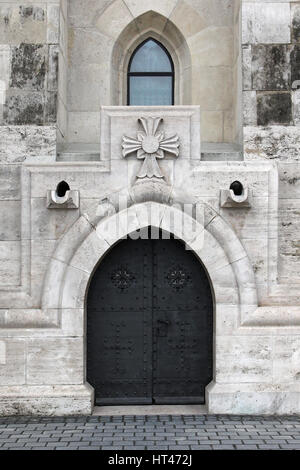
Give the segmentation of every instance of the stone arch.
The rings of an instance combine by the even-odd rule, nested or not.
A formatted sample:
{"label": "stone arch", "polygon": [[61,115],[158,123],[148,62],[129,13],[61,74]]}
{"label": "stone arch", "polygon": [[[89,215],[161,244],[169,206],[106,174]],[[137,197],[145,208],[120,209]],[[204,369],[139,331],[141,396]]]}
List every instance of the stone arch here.
{"label": "stone arch", "polygon": [[45,278],[42,302],[42,309],[57,309],[62,314],[64,310],[75,309],[85,310],[85,297],[91,276],[104,255],[115,243],[125,236],[137,230],[151,225],[171,233],[185,242],[188,249],[192,249],[194,253],[204,265],[211,283],[214,295],[216,315],[222,316],[222,310],[224,306],[232,306],[235,317],[236,327],[241,322],[241,315],[249,314],[257,308],[257,294],[253,269],[246,253],[235,233],[219,215],[204,204],[203,209],[203,222],[196,220],[190,215],[175,207],[155,202],[147,202],[137,204],[113,214],[105,216],[98,223],[91,223],[83,214],[63,237],[53,255]]}
{"label": "stone arch", "polygon": [[112,51],[111,68],[111,103],[114,105],[127,105],[127,72],[129,61],[134,51],[142,42],[151,37],[160,42],[169,52],[174,64],[175,72],[175,105],[181,105],[190,104],[191,100],[191,57],[188,45],[183,35],[174,23],[160,13],[152,10],[144,13],[135,18],[125,27],[116,40]]}
{"label": "stone arch", "polygon": [[214,325],[213,348],[213,381],[206,387],[206,401],[210,410],[210,398],[214,392],[214,387],[217,382],[220,371],[219,367],[222,351],[217,344],[228,327],[230,332],[238,329],[244,319],[257,309],[257,296],[253,270],[245,250],[233,230],[215,211],[203,203],[203,217],[193,217],[179,208],[156,202],[142,202],[116,213],[105,212],[100,220],[90,221],[84,215],[79,218],[60,241],[52,257],[45,280],[42,301],[43,311],[57,311],[58,323],[61,330],[60,334],[64,335],[64,325],[77,324],[77,336],[82,337],[82,366],[85,371],[85,328],[86,300],[89,284],[95,270],[110,248],[125,236],[137,230],[151,225],[173,234],[184,242],[188,249],[192,250],[204,267],[210,282],[214,303],[213,321]]}

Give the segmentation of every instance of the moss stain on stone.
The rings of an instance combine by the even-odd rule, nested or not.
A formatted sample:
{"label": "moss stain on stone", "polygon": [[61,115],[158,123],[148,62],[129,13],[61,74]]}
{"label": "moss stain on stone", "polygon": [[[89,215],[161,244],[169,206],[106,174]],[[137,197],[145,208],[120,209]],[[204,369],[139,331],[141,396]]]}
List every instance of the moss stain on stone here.
{"label": "moss stain on stone", "polygon": [[19,89],[30,88],[36,90],[42,90],[45,84],[46,68],[46,53],[45,46],[41,44],[24,44],[24,43],[19,46],[14,47],[12,53],[12,70],[10,87],[15,88],[21,88]]}

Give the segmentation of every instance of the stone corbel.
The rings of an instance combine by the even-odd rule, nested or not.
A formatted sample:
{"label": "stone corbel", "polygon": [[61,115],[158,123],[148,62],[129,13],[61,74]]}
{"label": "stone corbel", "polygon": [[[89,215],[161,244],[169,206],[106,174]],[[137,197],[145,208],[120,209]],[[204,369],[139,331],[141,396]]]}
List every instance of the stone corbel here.
{"label": "stone corbel", "polygon": [[249,208],[251,207],[250,200],[250,190],[247,188],[243,188],[243,192],[239,195],[235,194],[234,190],[232,189],[221,189],[220,192],[220,207],[223,208]]}
{"label": "stone corbel", "polygon": [[61,197],[59,196],[58,195],[56,190],[48,190],[47,193],[47,208],[50,209],[78,209],[79,207],[80,196],[78,190],[70,190],[66,191],[65,195]]}

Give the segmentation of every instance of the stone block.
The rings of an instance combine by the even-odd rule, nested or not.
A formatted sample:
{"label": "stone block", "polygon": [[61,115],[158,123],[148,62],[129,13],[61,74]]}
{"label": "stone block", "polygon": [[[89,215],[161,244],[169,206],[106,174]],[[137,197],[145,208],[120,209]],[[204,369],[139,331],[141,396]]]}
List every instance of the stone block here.
{"label": "stone block", "polygon": [[0,365],[5,365],[6,363],[6,342],[4,341],[0,341]]}
{"label": "stone block", "polygon": [[289,92],[276,93],[270,92],[257,92],[257,122],[259,126],[282,125],[292,125],[292,106],[291,93]]}
{"label": "stone block", "polygon": [[7,95],[4,111],[4,123],[8,125],[36,125],[41,126],[44,122],[44,97],[42,93],[36,92],[26,92],[28,93],[11,91]]}
{"label": "stone block", "polygon": [[100,13],[96,19],[96,26],[99,31],[109,37],[116,39],[120,35],[123,30],[133,19],[133,17],[129,10],[122,0],[116,0]]}
{"label": "stone block", "polygon": [[[192,71],[192,98],[193,102],[201,104],[201,110],[203,111],[214,110],[212,111],[230,109],[233,102],[233,81],[232,72],[230,67],[194,67]],[[201,76],[201,82],[198,81]]]}
{"label": "stone block", "polygon": [[274,383],[280,384],[287,383],[299,382],[300,378],[300,341],[299,337],[295,336],[279,336],[274,338],[273,355],[273,379]]}
{"label": "stone block", "polygon": [[248,187],[255,196],[260,198],[267,197],[269,192],[268,185],[268,172],[263,172],[257,171],[254,167],[250,167],[241,162],[232,162],[228,163],[224,162],[202,162],[200,166],[193,172],[190,184],[195,188],[195,196],[199,202],[206,198],[216,198],[217,202],[219,202],[219,193],[220,189],[229,189],[231,184],[232,183],[237,180],[241,182],[244,187]]}
{"label": "stone block", "polygon": [[6,98],[6,93],[9,86],[11,70],[11,47],[8,45],[0,45],[0,78],[1,76],[0,83],[0,124],[3,124],[3,117],[4,105]]}
{"label": "stone block", "polygon": [[[122,154],[122,143],[124,135],[130,138],[137,138],[137,133],[143,130],[139,120],[141,117],[150,118],[156,117],[162,119],[159,128],[159,132],[163,131],[165,138],[178,135],[180,159],[197,160],[201,158],[200,137],[199,133],[200,123],[200,109],[198,106],[162,107],[157,106],[145,107],[140,106],[122,107],[102,107],[101,114],[101,125],[100,160],[119,160],[124,161]],[[136,159],[133,152],[132,157],[128,153],[128,158]]]}
{"label": "stone block", "polygon": [[243,244],[251,263],[257,283],[266,286],[268,281],[268,252],[269,244],[267,239],[251,239],[245,238],[243,240]]}
{"label": "stone block", "polygon": [[290,43],[291,34],[290,27],[290,19],[291,15],[289,2],[243,2],[242,7],[242,44],[249,44],[261,43],[268,44],[285,44]]}
{"label": "stone block", "polygon": [[217,336],[222,335],[232,335],[236,331],[237,327],[237,319],[239,314],[238,309],[236,305],[224,304],[218,304],[216,307],[215,324],[216,334]]}
{"label": "stone block", "polygon": [[6,339],[5,342],[5,361],[0,362],[0,386],[16,385],[20,385],[25,383],[25,341],[16,339]]}
{"label": "stone block", "polygon": [[88,273],[79,269],[70,266],[66,268],[65,276],[65,280],[63,288],[63,292],[61,294],[61,303],[62,307],[67,309],[76,308],[80,308],[84,303],[86,294],[86,290],[90,276],[90,273]]}
{"label": "stone block", "polygon": [[295,82],[299,82],[300,85],[300,45],[294,45],[291,51],[290,57],[291,67],[291,79],[292,87]]}
{"label": "stone block", "polygon": [[84,66],[77,66],[75,75],[73,72],[69,77],[68,82],[68,103],[71,103],[71,107],[70,111],[86,111],[86,109],[94,113],[99,111],[99,104],[109,104],[109,96],[110,82],[108,69],[104,66],[104,67],[99,64],[88,64]]}
{"label": "stone block", "polygon": [[[295,291],[293,298],[295,298],[294,303],[299,303],[299,297],[297,297],[299,290],[299,273],[300,269],[299,256],[292,255],[288,254],[279,253],[278,258],[278,274],[279,282],[283,285],[285,289],[289,289],[290,291],[290,286],[294,284],[296,293]],[[286,294],[283,294],[283,300],[280,301],[285,303],[286,299]]]}
{"label": "stone block", "polygon": [[294,162],[300,160],[299,150],[300,140],[299,129],[294,126],[270,126],[265,128],[261,128],[250,126],[244,126],[244,154],[246,160],[250,160],[263,159],[287,161]]}
{"label": "stone block", "polygon": [[60,54],[59,53],[58,60],[58,80],[57,80],[59,84],[59,95],[64,104],[65,106],[67,102],[68,88],[68,67],[64,57]]}
{"label": "stone block", "polygon": [[[169,17],[176,4],[176,0],[165,0],[163,3],[159,0],[152,0],[151,7],[153,11],[157,12],[167,18]],[[149,4],[147,0],[125,0],[125,3],[131,12],[133,17],[137,17],[147,12],[149,8]]]}
{"label": "stone block", "polygon": [[15,163],[23,162],[28,158],[34,156],[56,156],[56,126],[32,126],[0,126],[0,162]]}
{"label": "stone block", "polygon": [[51,240],[60,238],[79,217],[79,209],[69,210],[64,210],[64,209],[57,211],[54,210],[50,211],[47,208],[46,198],[33,198],[31,201],[31,209],[32,213],[31,218],[32,239],[42,239]]}
{"label": "stone block", "polygon": [[[46,166],[44,169],[40,168],[38,172],[31,172],[31,179],[32,197],[37,198],[45,198],[48,189],[56,188],[59,182],[65,180],[69,185],[71,190],[79,190],[81,200],[88,199],[98,199],[106,197],[112,193],[120,190],[128,184],[127,175],[119,174],[123,167],[116,162],[112,170],[114,177],[100,164],[96,162],[75,162],[73,168],[69,165],[57,167],[54,165]],[[118,175],[117,179],[114,178]]]}
{"label": "stone block", "polygon": [[66,61],[67,59],[68,61],[68,42],[69,38],[68,29],[68,20],[64,15],[60,14],[59,19],[59,42],[60,50]]}
{"label": "stone block", "polygon": [[293,92],[292,93],[293,112],[293,119],[295,126],[300,126],[300,87],[299,89]]}
{"label": "stone block", "polygon": [[15,287],[20,285],[21,272],[21,246],[19,241],[0,241],[0,286],[3,287],[12,286],[10,287]]}
{"label": "stone block", "polygon": [[288,163],[280,162],[278,166],[279,172],[279,192],[280,204],[282,199],[289,199],[291,200],[296,199],[300,199],[300,178],[299,163],[295,163],[291,162]]}
{"label": "stone block", "polygon": [[14,200],[19,200],[21,196],[20,185],[20,174],[21,170],[20,166],[16,165],[8,165],[2,164],[0,174],[0,201],[7,200],[11,201]]}
{"label": "stone block", "polygon": [[9,386],[1,387],[0,392],[0,412],[1,416],[10,416],[17,415],[26,416],[30,415],[37,416],[64,416],[73,415],[77,416],[84,415],[91,415],[94,401],[93,390],[89,383],[84,385],[36,386]]}
{"label": "stone block", "polygon": [[80,338],[51,338],[39,339],[28,339],[27,344],[28,352],[27,359],[26,376],[27,384],[35,385],[60,384],[78,384],[83,383],[83,340]]}
{"label": "stone block", "polygon": [[12,241],[16,240],[20,240],[21,220],[21,205],[20,201],[0,201],[0,219],[2,222],[0,226],[0,241],[7,240]]}
{"label": "stone block", "polygon": [[45,93],[44,102],[45,102],[44,109],[44,124],[47,125],[55,124],[57,122],[58,96],[57,92],[47,92]]}
{"label": "stone block", "polygon": [[50,45],[49,48],[48,62],[47,75],[47,90],[52,92],[58,90],[58,77],[59,55],[59,49],[57,45]]}
{"label": "stone block", "polygon": [[292,32],[291,30],[292,38],[292,42],[300,42],[300,5],[297,3],[291,5],[292,27]]}
{"label": "stone block", "polygon": [[58,148],[61,143],[64,142],[67,137],[67,122],[68,116],[67,109],[62,99],[58,95],[57,102],[57,131],[58,129],[57,136],[57,140]]}
{"label": "stone block", "polygon": [[256,126],[257,124],[257,106],[256,91],[244,91],[243,94],[243,119],[244,125],[249,125]]}
{"label": "stone block", "polygon": [[217,383],[227,382],[228,383],[253,383],[257,382],[262,383],[267,383],[272,381],[272,338],[267,336],[219,336],[217,341],[216,360],[216,379]]}
{"label": "stone block", "polygon": [[224,119],[222,111],[204,111],[204,109],[201,113],[201,132],[202,140],[206,142],[224,142],[223,129],[223,119]]}
{"label": "stone block", "polygon": [[76,142],[97,143],[98,145],[100,138],[100,111],[96,112],[70,112],[68,115],[68,136],[69,142],[76,143]]}
{"label": "stone block", "polygon": [[23,2],[21,4],[17,2],[1,2],[0,7],[0,43],[3,44],[42,43],[46,41],[47,26],[47,13],[45,3],[41,2],[27,4]]}
{"label": "stone block", "polygon": [[24,90],[27,89],[33,91],[40,91],[44,89],[47,70],[48,47],[41,44],[25,44],[23,43],[18,46],[12,47],[11,66],[11,74],[10,87]]}
{"label": "stone block", "polygon": [[[72,0],[68,6],[68,17],[71,25],[77,28],[89,27],[93,21],[95,14],[95,0]],[[104,11],[114,0],[97,0],[97,6],[98,14]]]}
{"label": "stone block", "polygon": [[95,231],[93,230],[90,234],[84,241],[81,245],[80,249],[70,261],[70,265],[75,268],[79,269],[91,274],[97,264],[109,248],[108,243],[103,239],[101,239],[97,236]]}
{"label": "stone block", "polygon": [[[55,248],[56,240],[31,240],[31,254],[29,270],[28,276],[30,276],[31,290],[31,304],[37,307],[41,307],[41,302],[45,277],[51,260],[51,256]],[[48,318],[48,322],[50,321]]]}
{"label": "stone block", "polygon": [[220,27],[212,26],[199,31],[187,40],[192,57],[192,65],[197,67],[202,66],[231,66],[233,62],[233,29],[229,27]]}
{"label": "stone block", "polygon": [[243,86],[243,90],[252,90],[252,46],[250,45],[243,45],[242,50],[242,68]]}
{"label": "stone block", "polygon": [[207,24],[200,11],[196,11],[198,10],[186,2],[178,2],[172,12],[170,16],[170,21],[172,21],[183,35],[186,38],[190,37],[202,30],[207,26]]}
{"label": "stone block", "polygon": [[212,382],[207,388],[206,392],[208,407],[211,413],[247,415],[258,415],[263,414],[267,415],[284,414],[295,414],[299,413],[300,406],[299,399],[299,387],[295,386],[289,389],[270,384],[228,384],[219,384]]}
{"label": "stone block", "polygon": [[279,249],[281,254],[290,255],[296,257],[300,263],[300,232],[299,209],[299,200],[287,199],[281,199],[279,203],[279,239],[280,247]]}
{"label": "stone block", "polygon": [[252,206],[249,210],[241,208],[224,208],[220,210],[221,215],[230,225],[235,231],[240,239],[248,238],[265,239],[268,231],[268,217],[269,213],[268,204],[268,199],[263,197],[254,197],[251,202]]}
{"label": "stone block", "polygon": [[59,37],[60,15],[60,5],[58,4],[48,4],[47,7],[47,42],[50,44],[58,44],[59,42]]}
{"label": "stone block", "polygon": [[61,315],[61,327],[64,335],[80,337],[84,336],[85,313],[84,309],[63,309],[60,311]]}
{"label": "stone block", "polygon": [[285,45],[252,45],[252,85],[253,89],[265,91],[266,90],[289,90],[291,85],[289,48]]}

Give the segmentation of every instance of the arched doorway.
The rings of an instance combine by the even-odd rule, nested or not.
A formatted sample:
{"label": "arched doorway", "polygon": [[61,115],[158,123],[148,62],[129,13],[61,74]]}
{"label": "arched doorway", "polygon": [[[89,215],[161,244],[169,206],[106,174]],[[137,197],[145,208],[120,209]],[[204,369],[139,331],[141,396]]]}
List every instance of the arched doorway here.
{"label": "arched doorway", "polygon": [[120,242],[113,247],[101,262],[94,273],[88,292],[87,301],[87,380],[95,388],[95,404],[155,404],[205,403],[205,388],[212,378],[213,301],[209,280],[203,267],[192,251],[186,250],[184,243],[160,231],[158,239],[147,238],[134,240],[129,238]]}

